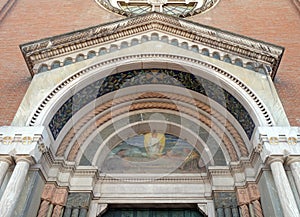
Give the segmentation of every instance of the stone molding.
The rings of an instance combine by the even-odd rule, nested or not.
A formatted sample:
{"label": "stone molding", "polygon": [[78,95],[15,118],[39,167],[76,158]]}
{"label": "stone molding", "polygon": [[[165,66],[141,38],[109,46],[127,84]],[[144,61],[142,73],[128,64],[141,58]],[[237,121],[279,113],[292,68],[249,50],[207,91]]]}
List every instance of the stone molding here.
{"label": "stone molding", "polygon": [[[87,138],[93,132],[100,126],[112,118],[111,116],[117,117],[115,116],[120,112],[122,115],[122,111],[129,112],[130,110],[151,108],[162,109],[174,109],[174,104],[150,102],[136,103],[134,105],[130,105],[130,108],[122,107],[121,111],[115,111],[114,109],[112,113],[111,102],[101,105],[87,115],[73,126],[67,134],[64,139],[61,143],[56,152],[56,156],[62,156],[68,154],[68,160],[73,161],[76,157],[79,149]],[[214,132],[221,138],[230,156],[233,161],[238,161],[237,153],[241,153],[242,156],[247,157],[249,154],[247,147],[245,143],[242,139],[240,135],[234,127],[223,115],[216,111],[212,109],[208,106],[198,101],[192,100],[198,105],[194,105],[204,110],[209,113],[224,125],[233,138],[235,143],[238,145],[238,150],[235,150],[233,143],[229,138],[211,119],[204,116],[185,107],[179,106],[180,105],[175,106],[175,109],[179,109],[180,113],[186,113],[198,119],[205,124],[211,127]],[[104,116],[100,116],[91,124],[90,120],[99,113],[103,112],[104,108],[108,108],[111,112]],[[163,95],[168,96],[172,99],[180,100],[181,102],[185,101],[189,101],[189,99],[185,97],[177,95],[175,99],[173,94],[166,93]],[[76,135],[76,140],[71,146],[69,154],[65,152],[68,146],[70,148],[70,143],[74,137]],[[83,126],[83,125],[90,122],[90,126],[85,126],[86,130],[82,131],[80,135],[76,134]],[[156,93],[149,93],[150,97],[157,95]],[[115,99],[113,104],[117,103]],[[125,99],[129,99],[126,96]]]}
{"label": "stone molding", "polygon": [[223,77],[227,79],[231,82],[236,85],[237,88],[241,88],[249,98],[254,104],[260,112],[263,119],[265,123],[261,125],[274,126],[274,121],[268,110],[264,104],[256,94],[245,84],[241,80],[229,73],[211,64],[192,58],[170,54],[151,53],[147,54],[129,55],[125,57],[119,57],[108,60],[103,61],[79,71],[64,80],[55,87],[44,99],[39,105],[36,110],[31,116],[28,121],[28,126],[34,126],[37,124],[43,124],[40,119],[42,115],[46,112],[45,109],[54,97],[58,95],[67,87],[71,87],[73,83],[78,83],[82,77],[98,69],[113,65],[115,67],[118,63],[127,64],[127,62],[138,59],[146,62],[151,60],[152,62],[169,61],[173,62],[178,60],[178,63],[187,64],[191,64],[195,67],[204,67],[217,73],[217,76]]}
{"label": "stone molding", "polygon": [[[78,166],[73,162],[66,161],[62,159],[54,159],[49,150],[43,157],[43,164],[41,170],[45,178],[49,182],[54,182],[59,186],[88,191],[92,191],[95,182],[114,184],[122,183],[135,184],[150,183],[148,182],[159,184],[169,184],[173,183],[182,184],[201,183],[205,180],[208,182],[215,181],[226,177],[234,182],[235,182],[234,186],[241,186],[245,185],[245,179],[240,181],[238,180],[234,181],[234,176],[237,174],[245,174],[246,180],[250,179],[251,180],[257,178],[247,175],[246,171],[251,168],[251,163],[246,159],[240,161],[239,166],[235,164],[233,167],[229,166],[217,166],[209,167],[207,173],[193,174],[166,174],[163,176],[157,176],[157,174],[150,175],[132,174],[114,174],[113,176],[99,172],[94,166]],[[81,180],[85,180],[86,184],[82,185],[80,184]],[[230,190],[233,187],[230,183]]]}
{"label": "stone molding", "polygon": [[154,12],[122,20],[116,22],[89,28],[75,32],[53,37],[49,39],[45,39],[21,45],[20,47],[26,62],[33,77],[34,73],[34,66],[46,60],[76,52],[77,51],[94,47],[104,43],[109,43],[113,42],[117,39],[122,39],[145,31],[156,30],[173,34],[191,41],[216,49],[221,50],[265,64],[271,67],[270,77],[274,78],[282,56],[283,48],[281,47],[258,41],[242,36],[226,32],[220,30],[197,24],[181,19]]}
{"label": "stone molding", "polygon": [[0,155],[0,162],[3,162],[1,161],[8,163],[10,165],[14,164],[14,160],[13,160],[12,156],[8,155]]}
{"label": "stone molding", "polygon": [[0,155],[10,156],[14,157],[14,160],[17,161],[22,159],[29,160],[32,165],[32,160],[37,162],[41,159],[42,154],[46,152],[50,145],[50,140],[46,131],[44,127],[19,127],[7,126],[5,127],[0,127]]}
{"label": "stone molding", "polygon": [[255,136],[253,142],[254,146],[254,150],[259,153],[263,161],[269,164],[274,161],[278,161],[285,162],[287,157],[291,156],[295,157],[300,156],[300,127],[292,127],[286,126],[288,127],[258,127],[257,131],[255,132]]}

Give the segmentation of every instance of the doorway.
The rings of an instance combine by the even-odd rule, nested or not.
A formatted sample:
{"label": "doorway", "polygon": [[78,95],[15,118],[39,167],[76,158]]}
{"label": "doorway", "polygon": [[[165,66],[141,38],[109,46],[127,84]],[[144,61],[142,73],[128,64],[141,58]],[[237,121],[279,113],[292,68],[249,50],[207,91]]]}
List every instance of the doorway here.
{"label": "doorway", "polygon": [[101,216],[104,217],[203,217],[205,216],[198,211],[200,210],[188,208],[135,208],[110,208],[112,209],[108,209],[108,211]]}

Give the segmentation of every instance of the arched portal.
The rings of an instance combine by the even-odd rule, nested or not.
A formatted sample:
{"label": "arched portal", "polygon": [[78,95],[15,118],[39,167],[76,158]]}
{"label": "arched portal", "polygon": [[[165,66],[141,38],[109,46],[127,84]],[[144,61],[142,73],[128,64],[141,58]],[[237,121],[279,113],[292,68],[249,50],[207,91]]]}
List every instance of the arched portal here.
{"label": "arched portal", "polygon": [[[272,45],[156,13],[152,13],[56,37],[20,46],[33,77],[33,81],[14,120],[14,125],[21,126],[30,133],[21,137],[17,132],[19,128],[4,129],[3,145],[22,143],[19,147],[5,146],[5,156],[27,156],[41,173],[37,193],[41,195],[41,202],[36,209],[41,217],[44,212],[55,213],[65,216],[100,216],[108,210],[107,215],[111,212],[128,211],[136,213],[142,210],[149,212],[163,212],[170,208],[175,212],[196,212],[201,216],[245,216],[250,213],[262,214],[259,185],[269,180],[261,165],[269,160],[268,151],[263,151],[263,144],[268,142],[281,143],[276,136],[266,137],[275,126],[288,124],[287,120],[271,80],[275,75],[283,49]],[[289,143],[298,142],[292,131],[287,133]],[[267,191],[265,199],[272,194]]]}

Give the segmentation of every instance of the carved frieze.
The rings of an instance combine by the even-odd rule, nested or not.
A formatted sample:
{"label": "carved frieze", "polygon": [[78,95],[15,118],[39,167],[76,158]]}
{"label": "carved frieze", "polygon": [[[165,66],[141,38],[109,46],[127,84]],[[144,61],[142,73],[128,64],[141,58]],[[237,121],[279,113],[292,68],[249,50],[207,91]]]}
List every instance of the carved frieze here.
{"label": "carved frieze", "polygon": [[281,47],[258,41],[219,30],[177,18],[164,15],[153,12],[154,13],[147,14],[125,19],[114,23],[94,27],[67,34],[56,36],[49,39],[45,39],[21,45],[20,47],[28,66],[32,76],[37,72],[34,66],[40,65],[50,59],[54,60],[59,57],[65,56],[66,59],[72,53],[91,49],[97,54],[102,44],[106,43],[115,43],[117,38],[121,42],[125,42],[130,45],[130,41],[126,42],[126,38],[148,32],[152,30],[178,36],[178,37],[183,38],[189,42],[189,47],[198,46],[214,49],[229,55],[235,55],[240,58],[245,58],[254,63],[256,62],[269,68],[269,72],[272,78],[274,78],[284,49]]}
{"label": "carved frieze", "polygon": [[11,126],[7,127],[0,127],[0,155],[9,155],[15,157],[16,161],[18,156],[29,156],[33,158],[36,162],[40,159],[42,154],[46,151],[50,144],[50,141],[47,133],[44,127],[16,127]]}

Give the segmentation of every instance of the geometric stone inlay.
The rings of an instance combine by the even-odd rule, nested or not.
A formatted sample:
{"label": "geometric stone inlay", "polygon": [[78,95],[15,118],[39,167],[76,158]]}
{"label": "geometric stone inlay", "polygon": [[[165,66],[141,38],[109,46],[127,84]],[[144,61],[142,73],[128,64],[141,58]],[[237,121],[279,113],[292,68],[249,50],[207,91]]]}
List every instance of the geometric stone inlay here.
{"label": "geometric stone inlay", "polygon": [[201,94],[215,101],[229,111],[240,124],[249,138],[252,136],[255,125],[250,115],[242,104],[233,96],[227,91],[219,85],[199,76],[189,73],[176,70],[164,69],[141,69],[137,70],[134,70],[113,74],[98,80],[78,91],[65,102],[58,110],[53,117],[49,124],[49,127],[55,140],[64,126],[72,117],[76,113],[87,104],[108,93],[119,90],[123,88],[141,85],[157,84],[181,87]]}

